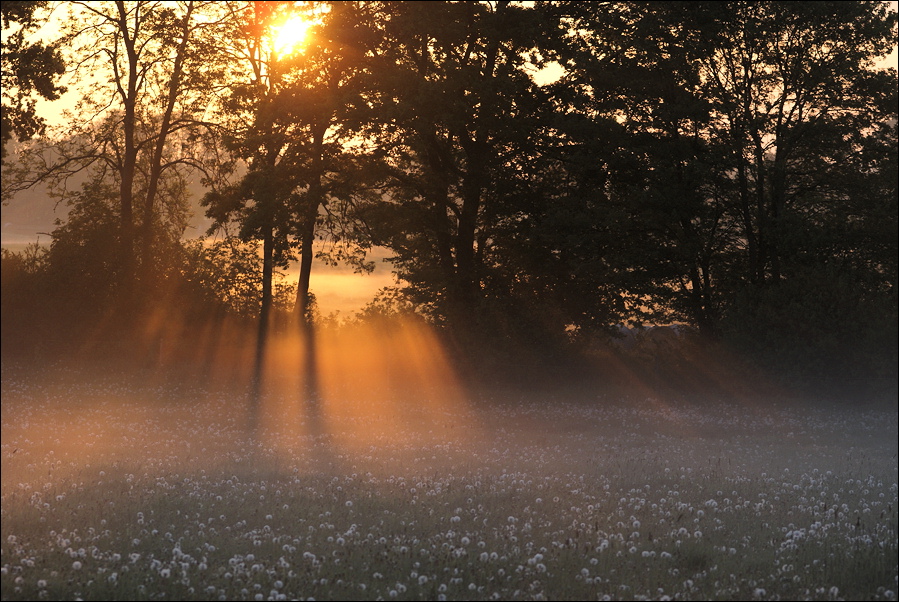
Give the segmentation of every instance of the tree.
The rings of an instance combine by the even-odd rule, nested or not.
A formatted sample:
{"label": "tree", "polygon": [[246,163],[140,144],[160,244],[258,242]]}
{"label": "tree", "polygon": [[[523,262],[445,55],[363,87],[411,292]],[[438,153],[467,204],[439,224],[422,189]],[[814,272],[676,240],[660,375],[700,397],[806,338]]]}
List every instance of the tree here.
{"label": "tree", "polygon": [[15,135],[21,142],[45,131],[45,121],[37,115],[35,95],[54,101],[65,89],[58,85],[57,80],[65,69],[61,54],[55,42],[47,45],[42,42],[30,42],[27,36],[43,22],[37,15],[47,8],[48,2],[10,0],[0,4],[0,16],[3,35],[2,40],[2,114],[0,118],[0,158],[6,159],[6,143]]}
{"label": "tree", "polygon": [[790,366],[789,375],[811,382],[824,376],[896,373],[889,324],[895,323],[895,169],[896,74],[873,66],[895,43],[896,15],[877,2],[833,3],[625,3],[610,4],[558,3],[552,6],[573,32],[561,49],[567,69],[564,83],[579,94],[580,117],[612,133],[600,142],[577,141],[605,173],[605,219],[622,235],[613,255],[626,276],[621,290],[650,312],[653,321],[685,320],[739,348],[771,370]]}
{"label": "tree", "polygon": [[608,273],[622,296],[621,318],[658,323],[689,321],[710,335],[714,330],[721,298],[716,286],[718,262],[735,240],[724,206],[726,166],[722,165],[712,128],[711,104],[700,92],[701,79],[697,66],[704,50],[702,35],[683,27],[682,6],[675,3],[622,3],[606,6],[578,3],[558,3],[551,7],[562,27],[578,34],[562,37],[560,53],[568,74],[556,85],[559,101],[573,108],[565,119],[568,163],[577,175],[595,174],[582,195],[599,205],[594,223],[602,224],[603,245],[580,259],[584,266],[601,261],[609,265]]}
{"label": "tree", "polygon": [[[364,70],[371,15],[367,3],[317,3],[305,6],[286,2],[233,8],[247,24],[234,38],[239,43],[236,51],[248,65],[248,84],[235,86],[224,109],[229,119],[251,124],[249,128],[234,127],[231,143],[235,153],[248,167],[239,183],[206,196],[206,203],[217,224],[240,222],[242,239],[257,237],[263,239],[263,317],[267,316],[271,298],[269,282],[274,264],[286,264],[299,249],[300,269],[295,309],[299,323],[308,325],[311,273],[317,239],[330,242],[330,251],[320,251],[329,261],[347,261],[363,271],[372,269],[364,260],[365,231],[359,229],[354,215],[355,199],[366,194],[358,175],[360,171],[358,157],[349,141],[353,134],[352,123],[367,118],[361,116],[358,74]],[[286,21],[299,16],[315,22],[304,45],[280,56],[271,39],[272,31]]]}
{"label": "tree", "polygon": [[[317,399],[313,322],[314,298],[309,289],[316,237],[342,245],[331,258],[351,261],[360,269],[371,269],[364,261],[364,250],[352,244],[360,240],[354,227],[353,199],[360,195],[358,182],[353,182],[354,162],[347,138],[351,131],[346,114],[359,95],[352,76],[363,67],[365,50],[356,34],[367,26],[366,3],[253,3],[229,6],[235,26],[230,51],[238,63],[247,65],[247,82],[232,85],[221,108],[225,122],[230,124],[229,147],[245,169],[237,182],[211,191],[203,200],[217,228],[238,222],[242,241],[262,240],[262,292],[251,397],[257,400],[261,390],[274,297],[272,279],[276,266],[285,266],[299,247],[300,271],[296,294],[295,318],[302,331],[306,360],[304,384],[309,401]],[[288,27],[301,16],[315,27],[304,48],[279,49],[273,38],[278,27]]]}
{"label": "tree", "polygon": [[695,17],[712,49],[702,60],[703,93],[712,104],[719,126],[717,132],[728,144],[737,186],[737,203],[746,244],[749,280],[758,284],[783,277],[791,254],[789,221],[822,202],[821,193],[828,178],[856,153],[861,139],[889,115],[883,114],[884,101],[895,87],[895,73],[874,70],[874,59],[890,51],[895,42],[896,17],[882,2],[828,2],[798,5],[784,1],[754,5],[737,3],[695,4]]}
{"label": "tree", "polygon": [[[194,310],[201,316],[218,315],[230,315],[257,321],[260,310],[259,302],[262,285],[261,273],[258,269],[260,249],[257,243],[243,243],[233,237],[220,240],[196,239],[185,241],[180,268],[185,298],[193,303]],[[273,287],[273,305],[288,310],[292,305],[295,287],[285,282],[285,275],[275,272]]]}
{"label": "tree", "polygon": [[297,290],[296,313],[300,322],[308,322],[309,287],[316,238],[330,242],[330,250],[321,250],[319,256],[333,263],[340,261],[351,264],[360,272],[370,272],[374,265],[365,262],[365,251],[371,244],[358,211],[374,194],[366,180],[366,153],[352,142],[366,124],[376,119],[365,97],[372,91],[366,85],[369,67],[375,47],[378,12],[372,3],[342,3],[331,3],[320,10],[320,22],[313,30],[309,45],[290,66],[291,81],[284,91],[287,118],[295,125],[297,138],[290,157],[294,172],[304,184],[294,197],[300,252],[300,272]]}
{"label": "tree", "polygon": [[[867,170],[851,158],[858,155],[874,129],[889,120],[888,101],[895,93],[895,74],[873,69],[873,60],[891,48],[896,19],[881,3],[680,3],[654,2],[604,6],[561,3],[554,7],[575,32],[563,49],[571,81],[581,88],[595,121],[613,119],[622,128],[621,153],[604,153],[597,143],[596,156],[607,157],[610,197],[619,215],[622,265],[630,268],[633,279],[626,289],[654,300],[712,334],[723,308],[742,286],[765,287],[805,268],[801,258],[810,256],[806,231],[822,232],[821,216],[865,188],[837,191],[832,184]],[[830,240],[846,240],[844,232],[831,231]],[[609,162],[616,154],[626,161]]]}
{"label": "tree", "polygon": [[207,105],[212,83],[223,68],[212,52],[212,39],[222,16],[215,2],[69,2],[69,18],[65,26],[66,50],[75,71],[72,85],[83,94],[60,133],[45,144],[24,149],[19,158],[22,166],[12,179],[14,190],[44,182],[66,199],[70,182],[75,174],[93,184],[115,182],[117,189],[118,239],[122,281],[125,305],[132,304],[139,258],[143,281],[152,282],[156,259],[153,255],[166,190],[174,190],[170,184],[185,178],[187,170],[198,167],[195,142],[203,125],[201,118]]}
{"label": "tree", "polygon": [[375,73],[383,122],[372,132],[383,160],[385,202],[368,212],[379,242],[395,252],[394,264],[416,302],[429,307],[433,316],[453,325],[458,331],[476,332],[487,314],[486,306],[505,297],[500,280],[514,277],[515,266],[503,266],[501,262],[509,257],[511,237],[502,235],[523,216],[522,203],[534,202],[532,177],[540,154],[535,148],[546,98],[527,71],[536,62],[543,25],[536,9],[509,3],[386,3],[385,41]]}

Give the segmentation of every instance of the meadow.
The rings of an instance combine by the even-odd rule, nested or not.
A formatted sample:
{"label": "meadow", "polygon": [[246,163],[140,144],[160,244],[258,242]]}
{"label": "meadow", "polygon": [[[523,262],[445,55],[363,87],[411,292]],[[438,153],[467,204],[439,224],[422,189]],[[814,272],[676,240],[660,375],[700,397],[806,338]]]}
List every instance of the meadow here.
{"label": "meadow", "polygon": [[370,401],[310,404],[282,391],[248,409],[243,392],[67,374],[37,379],[4,367],[2,386],[2,599],[339,600],[645,600],[734,599],[895,600],[899,589],[897,546],[897,414],[894,406],[792,404],[748,399],[665,402],[654,398],[611,398],[585,391],[578,395],[502,395],[457,391],[451,401],[425,387],[382,407]]}

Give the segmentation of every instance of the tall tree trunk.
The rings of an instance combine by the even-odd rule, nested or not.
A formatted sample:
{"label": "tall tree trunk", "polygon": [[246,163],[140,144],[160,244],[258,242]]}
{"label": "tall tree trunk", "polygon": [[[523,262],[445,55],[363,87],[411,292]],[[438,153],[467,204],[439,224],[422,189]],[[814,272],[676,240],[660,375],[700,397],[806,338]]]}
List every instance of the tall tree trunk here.
{"label": "tall tree trunk", "polygon": [[313,201],[307,211],[301,237],[302,248],[295,311],[302,348],[302,364],[299,371],[303,376],[302,395],[307,403],[307,411],[312,421],[319,411],[317,404],[319,397],[317,352],[314,327],[310,304],[310,287],[314,239],[318,204]]}
{"label": "tall tree trunk", "polygon": [[310,328],[312,319],[310,312],[310,292],[311,272],[314,256],[315,219],[317,215],[317,207],[314,215],[311,209],[307,211],[302,228],[301,241],[300,268],[295,307],[295,314],[301,328]]}
{"label": "tall tree trunk", "polygon": [[770,259],[771,229],[771,222],[766,199],[768,191],[768,171],[766,163],[761,132],[754,130],[752,134],[753,148],[755,163],[755,191],[757,228],[759,245],[759,263],[760,273],[758,283],[762,285],[768,280],[768,267]]}
{"label": "tall tree trunk", "polygon": [[746,239],[747,247],[749,280],[754,283],[759,283],[762,277],[762,272],[759,249],[759,245],[753,218],[751,196],[748,179],[748,167],[743,152],[742,143],[743,137],[742,132],[738,130],[733,137],[735,145],[734,151],[737,159],[737,166],[739,205],[739,211],[743,226],[743,234]]}
{"label": "tall tree trunk", "polygon": [[149,284],[155,278],[154,269],[157,263],[150,260],[153,254],[154,234],[154,207],[160,180],[163,169],[163,153],[171,127],[172,119],[175,105],[181,90],[181,81],[183,74],[183,68],[190,32],[190,20],[195,5],[192,1],[187,3],[186,11],[181,25],[180,40],[177,48],[171,77],[168,86],[168,95],[165,109],[163,113],[150,165],[148,186],[144,202],[141,242],[142,256],[146,259],[143,263],[142,273]]}
{"label": "tall tree trunk", "polygon": [[[123,2],[117,2],[118,17],[118,28],[122,35],[128,61],[127,88],[118,87],[118,93],[124,106],[123,124],[124,146],[122,157],[120,190],[121,218],[121,236],[120,245],[123,293],[121,296],[123,308],[127,316],[132,311],[135,300],[136,286],[136,271],[134,219],[134,182],[136,171],[138,149],[135,142],[136,116],[136,102],[138,79],[138,57],[134,39],[129,31],[126,8]],[[139,7],[135,13],[135,20],[139,20]]]}
{"label": "tall tree trunk", "polygon": [[260,311],[260,325],[267,329],[271,313],[273,302],[272,282],[273,278],[274,238],[273,226],[269,223],[265,228],[263,236],[263,262],[262,285],[262,293]]}
{"label": "tall tree trunk", "polygon": [[783,235],[781,224],[784,208],[786,203],[787,169],[785,157],[786,153],[778,145],[770,178],[771,186],[769,211],[770,215],[769,251],[771,263],[771,276],[775,282],[780,280],[782,274],[781,261],[781,256],[783,252],[781,239]]}
{"label": "tall tree trunk", "polygon": [[[456,260],[456,302],[464,320],[470,320],[476,310],[480,289],[480,284],[476,262],[476,235],[484,185],[482,170],[471,167],[463,182],[462,191],[462,206],[459,216],[457,234],[455,238]],[[471,164],[478,165],[480,156],[469,157]]]}
{"label": "tall tree trunk", "polygon": [[323,143],[326,126],[316,125],[313,131],[311,168],[312,166],[311,180],[306,201],[307,205],[302,213],[300,269],[295,307],[296,318],[301,328],[307,331],[312,327],[309,303],[309,296],[314,250],[315,232],[319,209],[324,201],[323,178],[324,163],[323,158],[324,147]]}
{"label": "tall tree trunk", "polygon": [[[486,169],[490,134],[489,121],[495,109],[496,92],[488,85],[487,91],[483,96],[479,110],[480,122],[473,137],[463,128],[456,134],[466,156],[467,169],[462,182],[462,206],[459,214],[457,234],[455,243],[456,255],[456,282],[459,308],[463,313],[462,319],[469,320],[476,313],[480,292],[479,267],[477,263],[477,237],[478,223],[488,176]],[[494,37],[488,44],[481,77],[487,82],[494,80],[499,44],[498,38]],[[509,2],[497,2],[495,9],[497,14],[502,14]]]}

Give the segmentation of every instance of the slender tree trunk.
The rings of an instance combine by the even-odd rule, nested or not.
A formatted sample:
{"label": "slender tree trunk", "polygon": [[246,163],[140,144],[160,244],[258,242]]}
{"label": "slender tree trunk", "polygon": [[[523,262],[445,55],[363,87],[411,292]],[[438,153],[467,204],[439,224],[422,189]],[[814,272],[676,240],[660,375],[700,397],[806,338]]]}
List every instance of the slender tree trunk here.
{"label": "slender tree trunk", "polygon": [[770,205],[769,209],[770,215],[770,227],[769,242],[772,278],[775,282],[780,280],[782,270],[781,265],[782,241],[781,220],[786,201],[786,187],[787,175],[786,162],[782,150],[778,147],[776,154],[770,179],[771,183]]}
{"label": "slender tree trunk", "polygon": [[315,330],[309,305],[310,297],[309,292],[313,259],[313,250],[316,218],[318,205],[316,203],[314,216],[311,207],[307,213],[301,237],[302,247],[295,313],[299,330],[303,361],[300,370],[303,377],[302,394],[307,404],[307,413],[314,422],[318,413],[319,386],[318,381],[318,368]]}
{"label": "slender tree trunk", "polygon": [[149,180],[144,202],[142,232],[142,255],[145,259],[142,271],[149,284],[153,279],[156,262],[150,260],[153,254],[154,236],[154,210],[156,197],[163,168],[163,153],[171,127],[172,119],[176,102],[181,91],[181,81],[183,74],[183,66],[190,34],[190,21],[194,6],[194,2],[188,2],[181,26],[180,41],[177,48],[171,76],[168,86],[168,95],[165,109],[163,113],[150,166]]}
{"label": "slender tree trunk", "polygon": [[[137,300],[137,272],[135,251],[134,202],[134,181],[137,171],[137,156],[138,152],[136,140],[137,116],[138,54],[134,38],[129,29],[127,10],[123,2],[116,2],[118,17],[116,24],[121,34],[127,61],[124,87],[120,76],[117,72],[118,94],[123,106],[122,131],[124,137],[121,155],[119,193],[119,200],[121,208],[120,242],[121,266],[121,288],[117,308],[117,327],[122,327],[128,332],[127,339],[135,325],[135,312]],[[136,32],[141,17],[139,8],[136,8],[134,16]]]}
{"label": "slender tree trunk", "polygon": [[263,262],[262,285],[262,294],[260,310],[260,325],[265,327],[266,332],[270,318],[273,302],[273,293],[272,289],[273,271],[274,245],[274,237],[273,228],[270,223],[265,229],[263,236]]}
{"label": "slender tree trunk", "polygon": [[[121,215],[121,236],[120,245],[123,292],[121,296],[124,311],[127,316],[134,308],[136,289],[136,271],[134,217],[134,182],[136,171],[138,149],[135,142],[136,118],[136,102],[138,79],[138,57],[134,39],[129,31],[126,8],[123,2],[116,2],[119,17],[117,23],[122,36],[128,62],[127,84],[124,88],[119,85],[118,92],[124,106],[123,123],[124,146],[122,156],[120,191]],[[139,9],[135,9],[135,21],[140,19]]]}
{"label": "slender tree trunk", "polygon": [[755,187],[756,215],[759,243],[759,265],[760,271],[759,284],[764,284],[768,278],[768,266],[770,259],[771,229],[771,223],[766,200],[768,184],[768,172],[764,154],[763,143],[760,132],[754,130],[752,134],[755,163]]}
{"label": "slender tree trunk", "polygon": [[[466,156],[467,170],[462,182],[462,206],[459,214],[457,234],[455,243],[457,272],[458,302],[463,313],[463,319],[470,320],[475,313],[480,295],[480,286],[479,267],[477,263],[477,234],[479,217],[483,201],[482,197],[487,183],[487,173],[486,169],[490,131],[488,126],[481,122],[473,138],[464,129],[456,133]],[[494,80],[499,45],[498,38],[489,41],[482,74],[485,81]],[[482,99],[479,114],[481,120],[488,122],[495,108],[495,92],[491,90]],[[496,4],[495,11],[499,14],[505,10],[509,2],[503,1]]]}
{"label": "slender tree trunk", "polygon": [[324,202],[323,179],[323,154],[324,150],[323,143],[326,127],[317,126],[314,128],[312,145],[313,149],[311,182],[309,187],[306,205],[301,226],[301,246],[300,267],[295,308],[296,317],[301,328],[308,331],[312,328],[309,301],[309,297],[314,250],[315,232],[319,209]]}
{"label": "slender tree trunk", "polygon": [[701,335],[711,340],[716,334],[714,310],[712,306],[712,298],[711,281],[707,264],[690,267],[691,296],[690,294],[692,309],[693,319],[698,327]]}
{"label": "slender tree trunk", "polygon": [[[463,314],[463,319],[470,319],[476,308],[480,290],[478,268],[475,263],[476,249],[476,235],[478,223],[478,218],[482,201],[481,197],[483,190],[483,176],[480,169],[472,169],[466,175],[463,185],[463,197],[455,242],[456,256],[456,292],[459,309]],[[469,157],[474,165],[481,157]]]}
{"label": "slender tree trunk", "polygon": [[295,308],[295,314],[301,328],[310,328],[312,318],[309,305],[310,293],[311,273],[314,255],[315,218],[318,214],[313,215],[311,210],[306,213],[301,234],[301,244],[300,267]]}
{"label": "slender tree trunk", "polygon": [[738,147],[736,151],[738,155],[738,165],[737,169],[739,190],[739,205],[743,226],[743,233],[747,242],[748,262],[750,281],[756,283],[760,280],[761,272],[758,244],[752,213],[746,161],[742,154],[742,149]]}

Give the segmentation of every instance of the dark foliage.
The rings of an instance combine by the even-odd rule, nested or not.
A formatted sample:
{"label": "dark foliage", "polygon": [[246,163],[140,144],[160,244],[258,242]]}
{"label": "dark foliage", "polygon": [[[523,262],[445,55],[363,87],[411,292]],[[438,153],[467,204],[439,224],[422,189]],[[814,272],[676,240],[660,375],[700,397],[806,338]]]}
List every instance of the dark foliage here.
{"label": "dark foliage", "polygon": [[[194,312],[266,321],[289,305],[308,320],[313,314],[310,281],[314,245],[329,241],[327,258],[366,270],[365,252],[374,245],[389,249],[402,287],[368,307],[361,317],[387,323],[401,312],[437,327],[465,372],[474,379],[551,382],[586,376],[614,382],[616,369],[656,392],[673,379],[713,393],[723,381],[757,379],[759,369],[776,382],[820,393],[894,395],[897,372],[897,90],[895,70],[877,69],[874,62],[895,46],[897,17],[880,2],[593,2],[532,3],[388,2],[313,4],[301,8],[320,15],[305,53],[282,61],[263,52],[264,27],[272,19],[295,8],[290,2],[228,7],[221,15],[233,51],[251,57],[244,82],[201,78],[224,98],[215,129],[223,154],[191,155],[216,188],[204,198],[208,213],[222,229],[237,225],[238,236],[213,245],[183,244],[183,179],[134,175],[126,204],[116,182],[99,178],[66,200],[74,208],[45,253],[4,254],[4,349],[21,346],[27,324],[49,342],[58,331],[114,322],[124,306],[150,320],[154,303]],[[302,271],[292,304],[274,286],[276,269],[299,256]],[[639,326],[681,324],[691,336],[666,344],[671,332]],[[560,68],[558,80],[540,83],[533,72],[553,64]],[[622,323],[637,327],[639,344],[622,347]],[[132,221],[147,232],[142,245],[127,244]],[[240,175],[230,184],[209,174]]]}
{"label": "dark foliage", "polygon": [[0,157],[6,158],[6,143],[15,136],[20,142],[44,131],[44,120],[36,113],[36,96],[51,100],[57,99],[64,89],[57,84],[58,77],[64,72],[65,68],[61,53],[56,45],[29,41],[28,36],[41,24],[37,14],[47,9],[48,2],[7,0],[0,4],[0,15],[3,34],[2,51],[2,111],[0,123]]}

